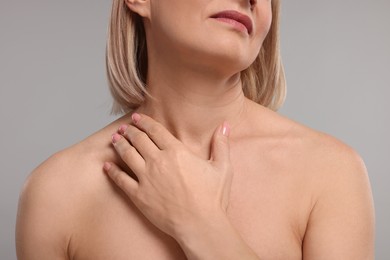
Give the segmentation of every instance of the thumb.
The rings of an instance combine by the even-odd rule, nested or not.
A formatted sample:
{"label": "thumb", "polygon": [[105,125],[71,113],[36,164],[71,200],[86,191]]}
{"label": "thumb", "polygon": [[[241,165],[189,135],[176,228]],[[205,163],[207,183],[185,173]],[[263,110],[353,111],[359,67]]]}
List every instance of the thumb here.
{"label": "thumb", "polygon": [[230,131],[230,127],[227,122],[225,122],[220,126],[218,127],[214,133],[212,140],[211,155],[211,160],[216,164],[222,165],[226,163],[229,163],[230,159],[229,138]]}

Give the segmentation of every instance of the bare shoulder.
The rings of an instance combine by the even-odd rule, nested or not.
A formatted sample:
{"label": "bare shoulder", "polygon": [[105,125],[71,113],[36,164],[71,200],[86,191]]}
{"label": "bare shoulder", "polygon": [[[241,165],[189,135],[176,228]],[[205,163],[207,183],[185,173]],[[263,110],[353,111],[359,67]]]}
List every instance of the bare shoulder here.
{"label": "bare shoulder", "polygon": [[358,152],[350,146],[337,138],[328,134],[311,128],[287,118],[279,114],[270,115],[280,126],[280,134],[284,133],[284,138],[287,144],[287,150],[290,151],[291,158],[302,165],[308,170],[305,173],[307,178],[311,179],[315,182],[318,195],[321,192],[330,192],[331,189],[336,187],[345,189],[352,188],[353,184],[358,185],[363,185],[366,191],[369,191],[369,184],[368,173],[364,161]]}
{"label": "bare shoulder", "polygon": [[82,197],[80,193],[86,193],[90,191],[95,187],[100,188],[98,184],[102,181],[102,168],[104,160],[116,160],[114,151],[111,146],[111,134],[115,131],[116,125],[115,122],[98,131],[80,142],[54,154],[34,169],[27,179],[21,193],[21,199],[30,199],[25,194],[31,195],[46,194],[47,200],[56,197],[64,197],[59,202],[63,201],[65,206],[67,200],[71,201],[73,194],[78,197]]}
{"label": "bare shoulder", "polygon": [[374,251],[374,214],[373,201],[369,179],[366,167],[362,158],[353,148],[336,138],[298,123],[274,112],[267,110],[263,110],[262,115],[271,127],[268,134],[276,136],[278,141],[275,149],[282,164],[286,164],[288,169],[302,180],[299,185],[308,189],[312,201],[303,243],[304,259],[373,259]]}
{"label": "bare shoulder", "polygon": [[117,192],[110,183],[102,168],[104,160],[115,159],[115,154],[110,145],[110,134],[120,122],[114,123],[95,133],[78,143],[54,154],[32,171],[25,183],[20,194],[16,231],[17,251],[19,259],[66,259],[71,250],[73,236],[80,230],[80,225],[93,208],[104,199],[102,194],[112,193],[117,195]]}
{"label": "bare shoulder", "polygon": [[276,148],[280,148],[284,153],[295,161],[305,163],[305,167],[313,167],[318,169],[311,174],[325,174],[324,178],[333,178],[350,177],[361,178],[367,175],[367,171],[364,162],[359,154],[353,148],[342,141],[328,134],[311,128],[288,118],[280,114],[265,108],[257,108],[258,126],[251,129],[267,128],[264,135],[273,137],[276,141]]}
{"label": "bare shoulder", "polygon": [[88,167],[83,159],[87,159],[70,148],[53,155],[39,166],[30,174],[25,183],[20,195],[16,231],[16,243],[18,259],[68,259],[69,247],[72,235],[77,228],[75,224],[75,220],[81,217],[80,206],[88,199],[81,196],[87,186],[87,176],[90,171]]}
{"label": "bare shoulder", "polygon": [[329,135],[302,127],[297,127],[298,134],[304,139],[304,152],[308,159],[306,163],[311,170],[305,173],[313,187],[313,203],[303,243],[304,259],[374,259],[374,241],[375,221],[373,200],[368,173],[364,162],[360,155],[352,148],[341,141]]}
{"label": "bare shoulder", "polygon": [[118,128],[122,124],[128,120],[126,115],[94,133],[78,143],[71,146],[61,151],[55,153],[33,170],[27,179],[21,194],[22,200],[25,196],[23,195],[27,193],[43,192],[42,189],[46,189],[45,194],[48,192],[56,193],[50,195],[61,196],[65,196],[64,200],[72,200],[72,194],[82,197],[80,193],[86,194],[94,189],[101,189],[100,183],[107,178],[103,173],[103,163],[108,160],[116,162],[119,160],[111,144],[111,136]]}
{"label": "bare shoulder", "polygon": [[[32,197],[24,194],[31,195],[47,194],[45,196],[48,200],[63,197],[60,201],[56,200],[56,203],[63,201],[64,202],[72,200],[72,194],[78,194],[81,190],[85,191],[88,190],[91,185],[86,185],[88,181],[90,183],[97,176],[96,171],[99,167],[96,163],[98,160],[98,153],[84,141],[58,152],[52,155],[35,169],[31,173],[27,178],[21,193],[21,199]],[[60,206],[68,205],[67,202]],[[105,148],[101,147],[102,151]]]}

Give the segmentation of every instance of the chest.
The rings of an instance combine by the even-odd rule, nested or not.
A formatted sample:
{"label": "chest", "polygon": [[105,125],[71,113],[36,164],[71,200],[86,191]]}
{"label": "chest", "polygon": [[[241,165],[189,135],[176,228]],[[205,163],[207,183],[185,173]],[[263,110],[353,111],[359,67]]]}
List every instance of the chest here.
{"label": "chest", "polygon": [[[274,167],[269,162],[261,165],[248,159],[233,162],[235,173],[232,185],[230,202],[228,210],[228,217],[247,244],[261,257],[268,259],[301,259],[301,243],[308,214],[308,197],[304,190],[298,185],[302,182],[291,172],[286,172],[284,167]],[[106,199],[93,206],[81,226],[78,233],[74,238],[74,259],[92,259],[96,260],[105,259],[146,259],[177,260],[186,259],[185,255],[174,239],[159,230],[144,217],[133,204],[117,191],[113,195],[107,195]]]}

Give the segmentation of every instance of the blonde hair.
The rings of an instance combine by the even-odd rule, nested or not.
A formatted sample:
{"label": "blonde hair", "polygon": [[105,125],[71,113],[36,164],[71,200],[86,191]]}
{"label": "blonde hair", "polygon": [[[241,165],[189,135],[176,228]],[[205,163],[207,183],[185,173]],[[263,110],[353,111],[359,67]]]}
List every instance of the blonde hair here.
{"label": "blonde hair", "polygon": [[[146,85],[147,69],[147,61],[146,38],[142,20],[140,16],[129,9],[125,3],[125,0],[113,0],[106,50],[106,61],[107,77],[110,91],[114,99],[112,110],[112,114],[126,113],[140,106],[144,100],[147,93]],[[246,97],[264,106],[276,111],[281,107],[285,99],[286,93],[286,86],[284,70],[280,53],[279,23],[280,5],[280,0],[272,0],[272,15],[273,17],[270,29],[264,41],[260,51],[256,59],[248,68],[241,72],[241,76],[243,91]]]}

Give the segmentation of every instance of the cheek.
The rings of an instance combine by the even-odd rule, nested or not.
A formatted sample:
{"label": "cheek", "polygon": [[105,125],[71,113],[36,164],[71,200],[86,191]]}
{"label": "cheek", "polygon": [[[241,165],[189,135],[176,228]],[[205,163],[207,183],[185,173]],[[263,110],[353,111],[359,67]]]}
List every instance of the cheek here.
{"label": "cheek", "polygon": [[256,57],[260,50],[264,41],[268,34],[270,30],[272,22],[272,11],[270,5],[269,7],[267,6],[268,7],[264,7],[258,8],[257,14],[256,12],[255,17],[256,17],[255,24],[255,30],[251,44],[252,48],[250,49],[254,50],[254,53]]}
{"label": "cheek", "polygon": [[197,27],[199,24],[199,15],[197,15],[192,11],[201,9],[200,1],[176,0],[158,0],[153,2],[152,9],[152,29],[153,33],[166,40],[170,40],[174,41],[178,43],[186,40],[192,37],[194,31],[200,31]]}
{"label": "cheek", "polygon": [[261,8],[260,8],[257,14],[256,27],[257,28],[256,32],[259,38],[260,37],[263,41],[270,29],[272,22],[272,10],[270,5],[265,6],[267,7]]}
{"label": "cheek", "polygon": [[157,27],[159,24],[164,28],[168,27],[170,29],[175,28],[179,29],[189,27],[195,23],[193,22],[199,22],[198,20],[200,15],[199,14],[204,8],[206,4],[209,0],[156,0],[151,2],[151,8],[152,20],[154,20],[154,23]]}

